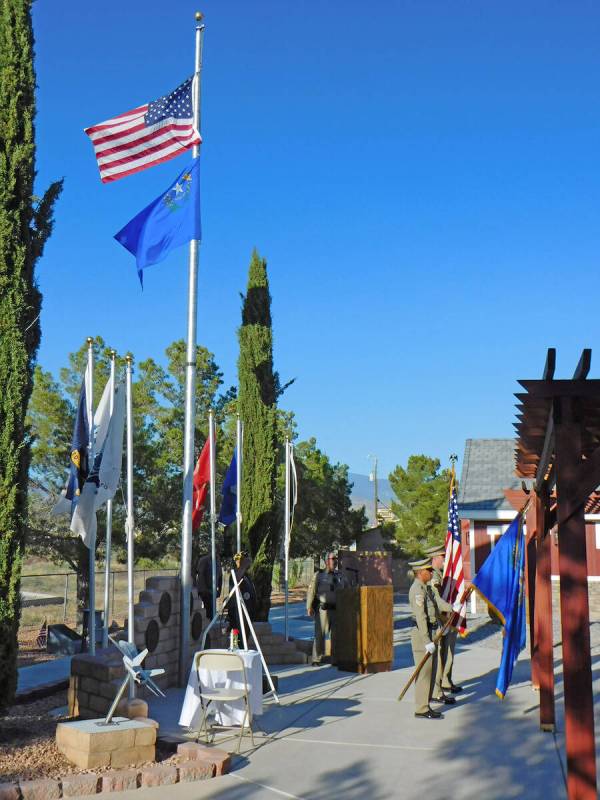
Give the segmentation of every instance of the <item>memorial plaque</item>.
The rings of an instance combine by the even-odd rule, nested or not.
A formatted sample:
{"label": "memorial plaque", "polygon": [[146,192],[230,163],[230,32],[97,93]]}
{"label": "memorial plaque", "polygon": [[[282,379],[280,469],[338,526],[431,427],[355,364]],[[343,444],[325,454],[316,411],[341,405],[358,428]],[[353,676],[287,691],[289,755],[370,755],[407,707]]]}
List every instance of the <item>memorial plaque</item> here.
{"label": "memorial plaque", "polygon": [[159,603],[159,618],[162,624],[166,625],[171,615],[172,607],[171,595],[166,591],[162,593]]}
{"label": "memorial plaque", "polygon": [[150,653],[154,652],[158,644],[160,636],[160,632],[158,624],[155,620],[151,620],[148,624],[146,631],[145,638],[145,643],[146,647]]}
{"label": "memorial plaque", "polygon": [[196,641],[200,638],[203,628],[203,621],[202,616],[200,612],[195,612],[192,618],[191,625],[191,635],[193,640]]}

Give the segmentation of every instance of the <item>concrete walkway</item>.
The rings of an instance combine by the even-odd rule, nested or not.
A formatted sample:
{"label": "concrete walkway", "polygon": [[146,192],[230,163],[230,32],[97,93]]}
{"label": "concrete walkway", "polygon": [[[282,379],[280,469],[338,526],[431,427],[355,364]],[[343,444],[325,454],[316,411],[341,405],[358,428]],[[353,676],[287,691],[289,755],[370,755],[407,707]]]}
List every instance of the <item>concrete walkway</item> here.
{"label": "concrete walkway", "polygon": [[[444,800],[451,796],[457,800],[564,800],[565,796],[561,658],[559,647],[555,652],[557,668],[557,734],[539,732],[538,695],[529,688],[529,656],[523,652],[506,699],[500,702],[493,693],[502,644],[497,627],[486,623],[459,644],[454,676],[465,688],[456,705],[447,709],[443,721],[416,720],[413,715],[413,689],[400,704],[396,698],[412,670],[407,605],[401,601],[395,608],[395,660],[393,672],[364,676],[341,672],[331,667],[292,666],[273,670],[279,677],[281,705],[265,703],[264,714],[255,720],[262,730],[255,735],[256,747],[251,750],[249,737],[245,739],[241,756],[234,756],[232,773],[206,782],[168,786],[168,800],[267,800],[284,797],[293,800],[329,800],[333,796],[351,800],[423,800]],[[151,704],[151,714],[161,721],[161,732],[175,730],[183,693],[174,691],[167,702]],[[594,694],[598,698],[596,728],[600,739],[600,626],[593,626]],[[165,800],[165,786],[119,794],[120,800]],[[234,751],[236,740],[217,738],[218,746]],[[299,614],[293,625],[305,625]]]}
{"label": "concrete walkway", "polygon": [[[333,796],[359,800],[386,800],[393,798],[443,800],[451,795],[458,800],[511,800],[562,800],[566,797],[563,758],[562,681],[559,650],[557,682],[558,734],[540,733],[538,725],[538,695],[529,687],[529,661],[525,652],[516,666],[513,683],[504,702],[493,695],[500,652],[499,629],[486,624],[460,644],[454,676],[466,687],[455,706],[447,709],[443,721],[416,720],[413,715],[413,694],[411,689],[401,704],[396,696],[413,669],[404,610],[401,603],[395,633],[395,667],[393,672],[367,676],[339,672],[331,667],[295,666],[279,670],[281,707],[270,703],[257,721],[264,732],[257,736],[254,751],[247,739],[241,757],[235,757],[231,774],[200,784],[169,786],[169,797],[175,800],[229,800],[283,798],[302,800],[328,800]],[[124,793],[123,800],[158,800],[163,788]],[[595,696],[600,696],[600,645],[594,641]],[[222,747],[234,749],[232,739],[216,741]],[[596,724],[600,734],[600,704]]]}
{"label": "concrete walkway", "polygon": [[66,656],[37,664],[18,668],[17,696],[22,695],[49,685],[58,684],[68,680],[70,675],[70,670],[71,656]]}

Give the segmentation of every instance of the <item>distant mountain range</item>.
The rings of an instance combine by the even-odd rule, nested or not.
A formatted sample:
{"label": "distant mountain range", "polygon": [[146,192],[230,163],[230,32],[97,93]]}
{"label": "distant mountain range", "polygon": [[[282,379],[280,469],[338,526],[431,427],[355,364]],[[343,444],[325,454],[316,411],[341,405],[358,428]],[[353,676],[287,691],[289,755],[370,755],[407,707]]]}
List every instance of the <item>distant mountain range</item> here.
{"label": "distant mountain range", "polygon": [[[374,486],[367,475],[356,473],[348,473],[349,480],[353,485],[351,496],[353,507],[358,508],[364,505],[371,524],[374,519]],[[378,477],[378,497],[380,502],[385,506],[389,508],[394,497],[389,481],[386,479]]]}

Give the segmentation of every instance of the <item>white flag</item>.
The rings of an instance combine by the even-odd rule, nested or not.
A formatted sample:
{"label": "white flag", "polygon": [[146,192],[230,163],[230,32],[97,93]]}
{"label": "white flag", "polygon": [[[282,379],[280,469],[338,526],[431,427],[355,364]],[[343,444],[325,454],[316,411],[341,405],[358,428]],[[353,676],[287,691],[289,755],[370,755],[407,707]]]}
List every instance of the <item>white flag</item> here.
{"label": "white flag", "polygon": [[290,442],[289,446],[290,472],[291,495],[290,502],[291,507],[290,512],[290,519],[288,535],[285,538],[285,544],[284,542],[286,558],[289,555],[289,551],[295,508],[297,504],[298,496],[298,484],[297,473],[294,456],[294,447]]}
{"label": "white flag", "polygon": [[96,457],[93,469],[87,479],[74,512],[70,527],[71,531],[81,536],[85,545],[89,548],[96,531],[96,511],[109,499],[113,498],[117,489],[121,472],[125,415],[125,388],[122,383],[117,386],[114,401],[114,409],[107,426],[103,443]]}
{"label": "white flag", "polygon": [[[94,417],[95,447],[96,452],[100,451],[104,442],[110,418],[110,402],[111,380],[109,379],[106,384]],[[57,502],[52,510],[52,515],[56,516],[64,514],[71,515],[73,505],[71,500],[66,497],[66,493],[69,480],[67,478],[67,482]],[[92,394],[91,390],[91,381],[89,369],[86,366],[85,377],[86,403],[88,421],[91,417],[91,412],[90,399]]]}

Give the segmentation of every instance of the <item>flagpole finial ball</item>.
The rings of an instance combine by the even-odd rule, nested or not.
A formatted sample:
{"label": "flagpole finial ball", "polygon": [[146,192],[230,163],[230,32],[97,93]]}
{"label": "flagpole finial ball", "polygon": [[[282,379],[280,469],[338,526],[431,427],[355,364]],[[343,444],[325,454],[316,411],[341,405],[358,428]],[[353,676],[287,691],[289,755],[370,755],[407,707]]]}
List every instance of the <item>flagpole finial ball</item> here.
{"label": "flagpole finial ball", "polygon": [[113,357],[113,360],[116,356],[117,355],[116,350],[112,349],[111,348],[110,354],[112,359]]}
{"label": "flagpole finial ball", "polygon": [[202,12],[198,11],[195,12],[195,17],[196,21],[201,22],[204,16]]}
{"label": "flagpole finial ball", "polygon": [[133,356],[129,354],[124,358],[129,365],[133,363]]}
{"label": "flagpole finial ball", "polygon": [[87,337],[87,342],[88,346],[93,344],[93,337]]}

